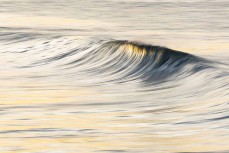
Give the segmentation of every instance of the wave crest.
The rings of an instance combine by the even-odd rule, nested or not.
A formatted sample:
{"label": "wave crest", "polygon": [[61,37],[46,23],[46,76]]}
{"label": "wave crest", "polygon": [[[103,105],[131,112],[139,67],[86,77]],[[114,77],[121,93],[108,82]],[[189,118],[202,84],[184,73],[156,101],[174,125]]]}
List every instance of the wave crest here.
{"label": "wave crest", "polygon": [[186,53],[178,51],[173,50],[165,47],[149,45],[138,42],[124,41],[114,40],[116,41],[110,41],[103,43],[98,47],[95,48],[85,56],[79,60],[78,59],[70,64],[75,63],[75,67],[81,65],[91,65],[87,67],[87,71],[96,73],[105,76],[112,76],[117,79],[114,80],[129,80],[140,79],[148,82],[161,80],[167,78],[181,70],[188,65],[192,65],[191,71],[201,70],[207,67],[204,63],[202,59],[193,55]]}
{"label": "wave crest", "polygon": [[[168,78],[172,78],[173,75],[178,76],[186,74],[190,75],[211,66],[207,61],[199,57],[186,53],[174,50],[164,47],[151,45],[137,42],[122,40],[108,40],[88,39],[61,37],[45,40],[36,40],[37,38],[32,39],[31,41],[41,42],[37,44],[31,43],[27,38],[16,42],[12,38],[6,42],[15,48],[25,45],[25,48],[21,48],[16,51],[12,49],[1,51],[5,54],[13,54],[16,56],[13,63],[12,63],[10,58],[8,62],[15,67],[20,68],[39,68],[39,69],[52,66],[60,70],[62,74],[57,75],[72,74],[70,76],[81,75],[92,77],[98,76],[98,80],[102,80],[101,78],[105,79],[105,81],[111,81],[113,80],[117,82],[136,80],[146,81],[147,83],[157,81],[161,81]],[[13,55],[3,55],[10,57]],[[15,61],[16,58],[19,61]]]}

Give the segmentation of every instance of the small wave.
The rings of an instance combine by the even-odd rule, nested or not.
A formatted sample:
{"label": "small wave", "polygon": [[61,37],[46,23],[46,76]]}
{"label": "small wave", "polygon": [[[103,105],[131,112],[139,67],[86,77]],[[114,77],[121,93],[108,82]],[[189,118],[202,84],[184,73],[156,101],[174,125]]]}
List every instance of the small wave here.
{"label": "small wave", "polygon": [[182,70],[186,65],[192,65],[189,73],[194,73],[201,70],[208,68],[210,66],[208,61],[199,57],[186,53],[178,51],[173,50],[165,47],[149,45],[138,42],[134,42],[117,40],[111,40],[113,41],[103,42],[95,47],[91,46],[92,49],[83,56],[77,59],[66,64],[71,68],[75,68],[83,65],[87,65],[84,70],[90,73],[102,74],[108,76],[112,76],[117,81],[131,80],[140,79],[148,82],[161,80],[165,79],[178,72]]}
{"label": "small wave", "polygon": [[73,77],[78,74],[88,76],[88,78],[93,76],[93,80],[97,76],[98,80],[121,82],[134,81],[142,81],[147,83],[163,81],[167,79],[172,79],[177,76],[184,77],[212,67],[212,62],[197,56],[183,52],[170,49],[165,47],[124,40],[113,40],[91,39],[84,39],[76,37],[60,37],[41,39],[37,36],[32,39],[24,39],[20,41],[14,41],[21,35],[9,35],[9,37],[3,46],[12,46],[6,50],[2,49],[2,53],[9,54],[14,54],[15,58],[8,61],[10,65],[14,59],[13,66],[19,68],[37,68],[54,67],[61,71],[57,74],[60,75],[67,74]]}

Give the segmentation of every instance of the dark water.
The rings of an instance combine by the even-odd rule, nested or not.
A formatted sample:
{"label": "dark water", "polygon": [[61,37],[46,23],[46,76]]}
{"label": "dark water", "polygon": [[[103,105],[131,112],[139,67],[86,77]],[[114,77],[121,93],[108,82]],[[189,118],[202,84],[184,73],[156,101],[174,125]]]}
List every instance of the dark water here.
{"label": "dark water", "polygon": [[229,40],[228,25],[228,1],[161,1],[139,0],[103,1],[89,0],[81,2],[69,0],[65,1],[19,0],[13,1],[5,0],[0,2],[0,118],[0,153],[66,153],[86,152],[177,153],[185,152],[216,153],[229,152],[229,128],[228,85],[229,81],[228,44]]}

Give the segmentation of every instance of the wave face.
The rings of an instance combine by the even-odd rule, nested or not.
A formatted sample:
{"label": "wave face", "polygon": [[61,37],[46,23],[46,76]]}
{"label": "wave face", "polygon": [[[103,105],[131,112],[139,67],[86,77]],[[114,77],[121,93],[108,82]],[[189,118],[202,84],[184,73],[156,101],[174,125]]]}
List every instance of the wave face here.
{"label": "wave face", "polygon": [[[130,79],[140,79],[149,83],[155,81],[161,81],[172,76],[172,75],[176,73],[188,64],[195,64],[195,66],[193,65],[193,69],[197,69],[203,67],[204,62],[199,58],[189,54],[172,50],[167,48],[156,46],[148,45],[136,42],[122,41],[110,41],[105,43],[104,43],[92,53],[92,58],[104,64],[102,64],[95,68],[100,71],[98,73],[104,72],[111,71],[109,75],[116,74],[118,73],[120,77],[117,78],[116,81],[125,79],[129,78]],[[107,55],[106,58],[102,55]],[[105,63],[102,61],[106,61]]]}
{"label": "wave face", "polygon": [[[71,38],[62,37],[58,38],[55,38],[51,40],[38,43],[34,46],[28,46],[24,48],[17,48],[17,51],[13,50],[7,51],[2,51],[3,54],[16,55],[15,59],[11,59],[8,62],[10,66],[12,61],[16,68],[24,68],[29,69],[43,67],[47,67],[50,65],[54,65],[62,70],[71,71],[75,73],[84,73],[87,75],[93,75],[96,77],[101,75],[106,78],[110,78],[111,79],[106,81],[114,81],[118,83],[124,81],[139,80],[148,83],[162,81],[168,79],[181,73],[196,73],[199,71],[209,68],[213,68],[213,64],[205,59],[186,53],[159,46],[155,46],[138,42],[134,42],[122,40],[108,40],[84,39],[69,37]],[[17,40],[16,45],[20,46],[29,43],[30,39],[19,35],[13,37],[11,41]],[[23,60],[20,58],[31,58],[28,60]],[[19,40],[20,37],[26,40]]]}
{"label": "wave face", "polygon": [[[62,139],[66,141],[65,151],[73,152],[85,150],[90,152],[144,152],[164,149],[170,152],[187,152],[187,146],[194,145],[193,151],[225,151],[229,150],[225,142],[229,142],[228,134],[228,84],[229,80],[228,63],[226,59],[218,57],[201,57],[159,46],[155,46],[133,41],[66,36],[48,36],[39,34],[17,33],[1,33],[0,38],[0,79],[1,87],[0,91],[1,111],[5,117],[4,121],[14,121],[14,124],[6,124],[0,129],[1,139],[8,143],[15,139],[32,139],[37,142],[50,142],[54,145],[58,145]],[[40,147],[40,144],[28,145],[17,143],[22,149],[33,150]],[[13,146],[9,144],[9,147],[5,146],[5,150],[12,150]],[[80,149],[72,149],[74,144],[78,144]],[[90,146],[96,145],[101,147],[85,147],[85,145]],[[206,143],[210,144],[209,148],[205,147]],[[52,151],[61,150],[54,147]],[[106,142],[108,146],[100,144]],[[43,150],[49,149],[46,145]],[[170,145],[176,146],[171,149]]]}

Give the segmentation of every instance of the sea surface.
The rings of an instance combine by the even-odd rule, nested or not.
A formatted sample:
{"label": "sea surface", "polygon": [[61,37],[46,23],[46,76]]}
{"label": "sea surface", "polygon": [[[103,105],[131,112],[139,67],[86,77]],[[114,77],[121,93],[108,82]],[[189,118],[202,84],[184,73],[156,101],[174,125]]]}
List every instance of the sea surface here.
{"label": "sea surface", "polygon": [[229,153],[229,0],[224,0],[0,0],[0,153]]}

